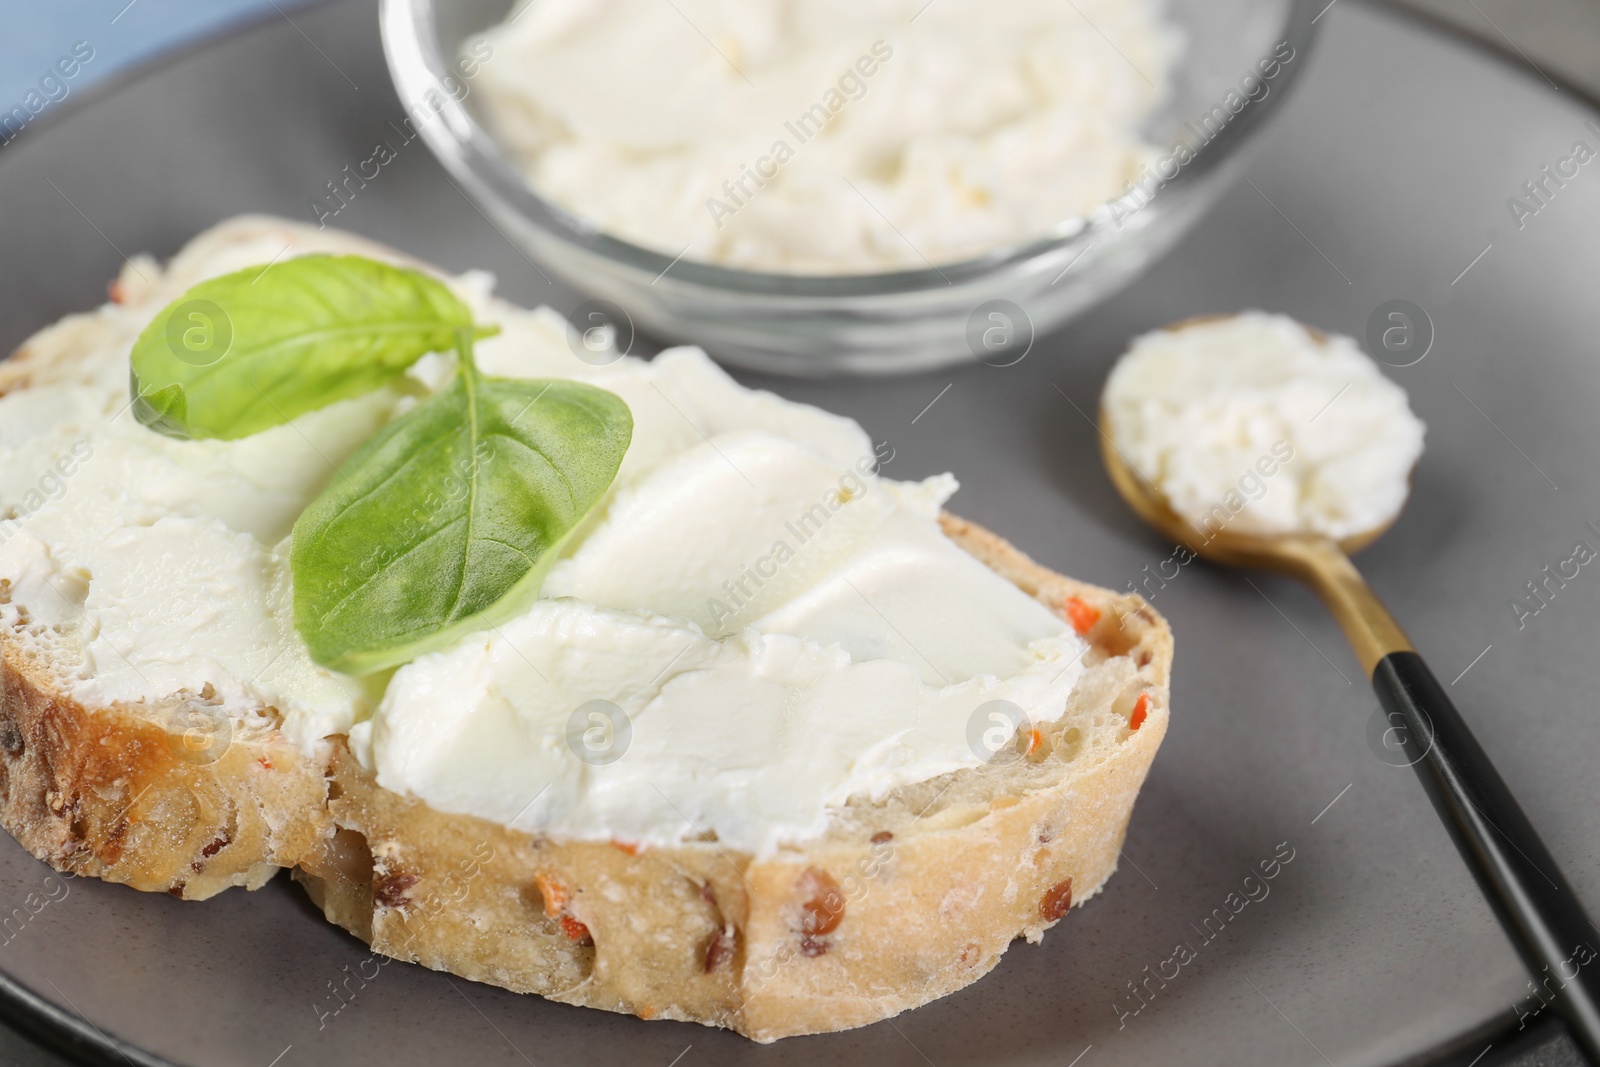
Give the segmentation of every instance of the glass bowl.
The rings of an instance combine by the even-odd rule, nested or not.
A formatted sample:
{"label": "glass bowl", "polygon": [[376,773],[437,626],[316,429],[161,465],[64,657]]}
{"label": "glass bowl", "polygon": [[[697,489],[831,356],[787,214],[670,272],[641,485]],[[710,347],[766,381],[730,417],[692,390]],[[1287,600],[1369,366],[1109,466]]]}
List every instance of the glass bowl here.
{"label": "glass bowl", "polygon": [[382,0],[380,20],[387,61],[410,121],[461,187],[522,252],[579,291],[617,306],[636,324],[663,340],[698,344],[727,363],[792,374],[887,373],[980,359],[1001,365],[1021,359],[1034,339],[1117,292],[1172,246],[1233,181],[1269,115],[1277,111],[1308,61],[1322,0],[1165,0],[1164,9],[1185,37],[1166,101],[1143,129],[1150,143],[1170,147],[1154,168],[1164,181],[1136,188],[1080,217],[1064,220],[1033,242],[935,268],[841,275],[767,273],[681,259],[612,236],[535,192],[496,144],[458,60],[465,42],[509,16],[515,0]]}

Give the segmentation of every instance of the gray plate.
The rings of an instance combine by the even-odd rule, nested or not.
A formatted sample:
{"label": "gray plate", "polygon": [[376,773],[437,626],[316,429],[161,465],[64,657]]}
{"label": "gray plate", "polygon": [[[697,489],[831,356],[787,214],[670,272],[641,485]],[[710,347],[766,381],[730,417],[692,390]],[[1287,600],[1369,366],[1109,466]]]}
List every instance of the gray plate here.
{"label": "gray plate", "polygon": [[[1039,947],[1020,944],[978,985],[884,1025],[761,1048],[724,1032],[575,1009],[391,963],[335,1016],[329,986],[368,957],[362,945],[320,920],[288,882],[195,905],[79,879],[65,899],[12,920],[0,948],[1,998],[44,1028],[62,1010],[92,1021],[91,1029],[178,1062],[226,1065],[385,1063],[667,1064],[693,1045],[681,1063],[959,1065],[1218,1063],[1370,1065],[1505,1042],[1525,979],[1409,771],[1384,764],[1368,742],[1374,702],[1332,624],[1298,587],[1192,565],[1154,598],[1179,635],[1172,729],[1136,811],[1121,871]],[[1519,230],[1505,202],[1578,139],[1600,148],[1595,114],[1530,74],[1378,8],[1339,3],[1311,71],[1242,184],[1173,256],[1111,305],[1038,344],[1022,363],[893,380],[760,383],[854,416],[898,449],[888,473],[909,478],[952,468],[966,483],[955,502],[1051,566],[1119,588],[1171,551],[1134,522],[1099,471],[1089,420],[1106,368],[1130,335],[1191,314],[1261,306],[1360,337],[1375,307],[1398,297],[1424,306],[1438,330],[1426,359],[1393,372],[1430,428],[1414,499],[1396,529],[1360,561],[1445,680],[1457,699],[1594,912],[1600,912],[1600,727],[1593,712],[1600,578],[1586,569],[1520,630],[1511,602],[1600,523],[1600,376],[1593,349],[1600,318],[1600,162],[1589,164]],[[379,54],[371,0],[345,0],[225,40],[65,111],[0,152],[0,351],[62,314],[98,303],[125,250],[169,254],[204,225],[242,210],[309,218],[306,202],[392,131],[398,113]],[[340,215],[337,222],[455,268],[491,267],[511,297],[571,309],[577,298],[550,288],[448,183],[420,143],[409,145]],[[1283,841],[1295,859],[1210,942],[1196,928]],[[0,841],[0,912],[22,905],[50,872],[8,840]],[[1134,1016],[1130,988],[1187,941],[1197,955]]]}

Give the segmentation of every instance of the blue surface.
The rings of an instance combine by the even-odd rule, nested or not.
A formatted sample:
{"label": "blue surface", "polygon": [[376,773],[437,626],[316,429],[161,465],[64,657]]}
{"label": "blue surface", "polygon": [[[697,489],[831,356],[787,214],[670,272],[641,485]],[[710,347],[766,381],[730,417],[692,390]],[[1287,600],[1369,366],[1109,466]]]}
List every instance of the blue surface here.
{"label": "blue surface", "polygon": [[[264,14],[274,15],[274,0],[131,0],[0,0],[0,120],[20,106],[32,117],[46,114],[56,103],[113,74],[192,41]],[[0,126],[0,142],[17,133],[15,117],[10,128]],[[292,13],[296,0],[276,0],[277,6]],[[87,62],[71,63],[76,44],[79,56],[93,54]],[[61,74],[77,66],[71,78]],[[63,58],[69,60],[63,68],[56,67]]]}

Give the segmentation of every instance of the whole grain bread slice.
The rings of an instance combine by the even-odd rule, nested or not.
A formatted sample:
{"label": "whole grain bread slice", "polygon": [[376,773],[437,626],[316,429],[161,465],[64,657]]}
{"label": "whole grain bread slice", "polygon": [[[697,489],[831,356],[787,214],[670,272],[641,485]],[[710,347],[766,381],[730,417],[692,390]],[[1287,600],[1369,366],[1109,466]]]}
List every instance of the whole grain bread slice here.
{"label": "whole grain bread slice", "polygon": [[[730,851],[713,840],[649,850],[516,833],[473,817],[445,814],[381,788],[341,744],[332,758],[328,809],[337,830],[295,873],[328,917],[386,955],[551,999],[632,1014],[721,1025],[760,1041],[862,1026],[953,992],[987,973],[1019,934],[1034,942],[1070,908],[1097,893],[1115,868],[1133,802],[1166,729],[1171,640],[1166,624],[1144,603],[1053,574],[976,524],[947,515],[943,526],[955,542],[1058,611],[1071,598],[1096,613],[1084,675],[1060,720],[1043,728],[1032,754],[1012,764],[959,772],[901,789],[883,802],[847,804],[823,838],[760,860]],[[1130,728],[1142,696],[1142,723]]]}
{"label": "whole grain bread slice", "polygon": [[[233,884],[255,888],[287,866],[328,917],[385,955],[572,1004],[726,1027],[761,1041],[865,1025],[950,993],[986,974],[1018,935],[1033,940],[1100,889],[1114,870],[1134,801],[1166,729],[1172,645],[1169,627],[1146,603],[1052,573],[977,524],[945,515],[942,527],[956,544],[1078,627],[1088,644],[1082,676],[1060,718],[1036,730],[1026,755],[903,787],[877,803],[857,799],[838,809],[823,837],[760,859],[730,850],[711,837],[664,849],[556,839],[450,813],[381,788],[338,736],[304,750],[286,738],[273,708],[231,708],[205,693],[180,695],[167,704],[85,707],[69,696],[71,666],[23,609],[0,640],[0,821],[31,853],[63,870],[199,900]],[[162,305],[205,273],[220,251],[260,238],[264,226],[302,249],[397,256],[351,237],[248,217],[223,224],[196,239],[165,272],[143,259],[112,288],[118,300]],[[0,394],[65,372],[75,348],[96,341],[92,315],[71,318],[31,340],[0,372]]]}

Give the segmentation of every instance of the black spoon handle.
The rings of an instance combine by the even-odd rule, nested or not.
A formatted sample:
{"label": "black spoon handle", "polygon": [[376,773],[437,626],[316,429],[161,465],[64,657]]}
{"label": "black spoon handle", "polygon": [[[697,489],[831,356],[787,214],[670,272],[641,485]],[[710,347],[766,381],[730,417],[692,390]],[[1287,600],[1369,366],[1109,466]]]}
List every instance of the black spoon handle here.
{"label": "black spoon handle", "polygon": [[1536,996],[1560,1014],[1590,1063],[1600,1067],[1600,935],[1555,861],[1493,765],[1422,658],[1414,651],[1395,651],[1380,658],[1372,672],[1372,684],[1390,719],[1404,724],[1404,748],[1436,810],[1529,971]]}

